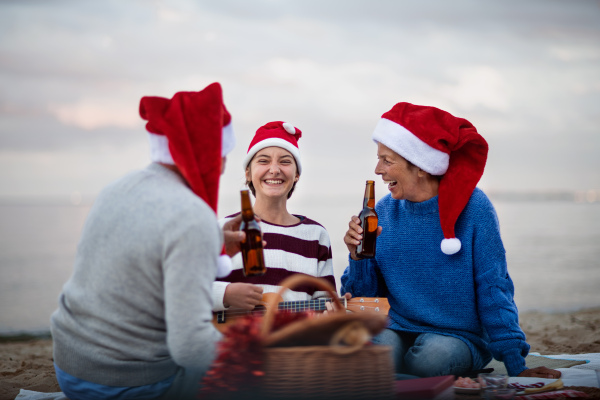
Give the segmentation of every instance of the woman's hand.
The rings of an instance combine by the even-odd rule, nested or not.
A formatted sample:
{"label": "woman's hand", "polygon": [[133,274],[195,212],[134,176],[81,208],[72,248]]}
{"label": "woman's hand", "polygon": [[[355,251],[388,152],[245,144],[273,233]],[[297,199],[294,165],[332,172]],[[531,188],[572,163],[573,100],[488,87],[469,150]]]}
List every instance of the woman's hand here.
{"label": "woman's hand", "polygon": [[226,287],[223,300],[225,307],[229,307],[240,308],[246,310],[253,310],[262,300],[263,288],[254,284],[237,282],[239,283],[231,283]]}
{"label": "woman's hand", "polygon": [[556,370],[550,369],[544,366],[540,366],[535,368],[527,369],[522,372],[517,376],[522,377],[535,377],[540,378],[557,379],[561,377],[561,372]]}
{"label": "woman's hand", "polygon": [[[353,260],[360,260],[356,255],[356,249],[363,237],[362,236],[363,231],[360,220],[357,216],[352,216],[352,217],[349,223],[349,228],[344,237],[344,241],[348,249]],[[377,236],[381,235],[382,230],[382,226],[378,226],[377,232]]]}
{"label": "woman's hand", "polygon": [[[333,301],[329,302],[326,302],[325,307],[326,305],[326,311],[325,309],[324,314],[328,313],[329,311],[333,312],[336,311],[340,311],[338,308],[337,304]],[[340,299],[340,301],[343,305],[343,299],[348,300],[352,298],[352,296],[349,292],[345,294]]]}

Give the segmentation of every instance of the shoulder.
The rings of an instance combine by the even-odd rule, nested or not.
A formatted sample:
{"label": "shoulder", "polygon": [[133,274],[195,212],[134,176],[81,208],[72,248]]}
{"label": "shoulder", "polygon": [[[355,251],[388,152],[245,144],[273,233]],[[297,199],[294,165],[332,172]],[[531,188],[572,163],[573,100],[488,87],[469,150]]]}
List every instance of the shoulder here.
{"label": "shoulder", "polygon": [[498,223],[498,219],[495,208],[486,194],[480,188],[475,188],[468,202],[463,211],[466,218],[471,218],[475,220],[475,223],[486,223],[490,222],[494,223]]}
{"label": "shoulder", "polygon": [[480,189],[476,187],[473,192],[465,208],[466,209],[477,212],[488,212],[494,210],[493,204],[484,192]]}
{"label": "shoulder", "polygon": [[305,216],[299,215],[294,215],[297,217],[301,220],[299,225],[304,225],[313,227],[316,229],[320,229],[325,230],[325,227],[318,222]]}
{"label": "shoulder", "polygon": [[318,222],[312,219],[305,216],[299,215],[294,215],[302,220],[298,224],[287,228],[285,233],[305,240],[318,240],[322,244],[326,243],[328,245],[330,244],[330,240],[329,235],[325,227]]}

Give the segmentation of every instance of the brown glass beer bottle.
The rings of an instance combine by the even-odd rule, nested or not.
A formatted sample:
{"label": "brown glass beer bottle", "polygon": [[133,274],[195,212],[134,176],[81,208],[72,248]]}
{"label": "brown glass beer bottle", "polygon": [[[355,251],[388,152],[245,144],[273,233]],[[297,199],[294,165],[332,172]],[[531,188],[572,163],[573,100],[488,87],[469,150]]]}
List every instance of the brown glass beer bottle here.
{"label": "brown glass beer bottle", "polygon": [[378,222],[378,217],[374,208],[375,206],[375,202],[374,181],[367,179],[363,203],[363,208],[358,216],[361,222],[361,227],[364,229],[362,234],[363,238],[361,242],[357,247],[356,254],[358,258],[371,258],[375,257],[376,251],[376,245]]}
{"label": "brown glass beer bottle", "polygon": [[266,269],[263,253],[263,249],[262,234],[259,223],[255,220],[255,216],[252,207],[248,190],[241,190],[241,205],[242,221],[240,226],[240,230],[245,232],[246,238],[241,243],[241,250],[243,262],[243,270],[245,276],[256,276],[265,275]]}

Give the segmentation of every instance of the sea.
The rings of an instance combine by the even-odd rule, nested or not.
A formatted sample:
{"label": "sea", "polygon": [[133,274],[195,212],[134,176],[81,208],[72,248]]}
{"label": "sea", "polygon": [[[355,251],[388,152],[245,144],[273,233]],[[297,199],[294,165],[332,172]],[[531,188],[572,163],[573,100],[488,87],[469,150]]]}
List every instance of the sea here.
{"label": "sea", "polygon": [[[507,253],[508,269],[515,286],[515,301],[520,311],[564,312],[600,306],[600,201],[575,201],[559,197],[533,197],[490,196],[498,214],[503,240]],[[27,333],[38,334],[49,331],[49,316],[57,308],[57,300],[62,287],[71,275],[79,236],[93,200],[83,201],[0,201],[0,334],[7,335]],[[345,196],[332,195],[315,201],[301,197],[295,202],[290,199],[290,211],[316,220],[326,227],[331,236],[335,274],[338,281],[347,263],[347,253],[343,240],[351,216],[359,213],[360,199],[350,204]],[[219,204],[224,216],[238,210],[237,198],[235,202]]]}

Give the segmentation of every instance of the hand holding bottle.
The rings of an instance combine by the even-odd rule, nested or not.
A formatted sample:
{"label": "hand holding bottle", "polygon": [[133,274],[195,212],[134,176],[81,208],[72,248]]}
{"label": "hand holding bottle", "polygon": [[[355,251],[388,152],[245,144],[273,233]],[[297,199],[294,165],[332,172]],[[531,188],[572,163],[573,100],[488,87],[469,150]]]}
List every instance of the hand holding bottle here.
{"label": "hand holding bottle", "polygon": [[[242,218],[241,214],[228,221],[224,224],[222,229],[224,237],[224,241],[225,251],[228,256],[232,257],[241,251],[241,243],[245,240],[246,236],[245,231],[240,231],[240,227],[242,222]],[[260,222],[260,218],[255,216],[256,222]],[[263,240],[263,249],[266,245],[266,241]]]}
{"label": "hand holding bottle", "polygon": [[[360,260],[361,258],[356,255],[357,246],[360,244],[363,238],[363,231],[360,220],[357,216],[352,216],[349,224],[349,228],[344,237],[344,242],[348,249],[353,260]],[[382,230],[382,226],[377,226],[377,237],[381,234]]]}
{"label": "hand holding bottle", "polygon": [[353,216],[349,225],[349,229],[344,238],[344,240],[351,254],[352,259],[357,260],[365,258],[374,258],[376,251],[376,240],[382,230],[378,225],[378,216],[375,210],[375,201],[374,180],[367,180],[366,184],[362,210],[358,216]]}

